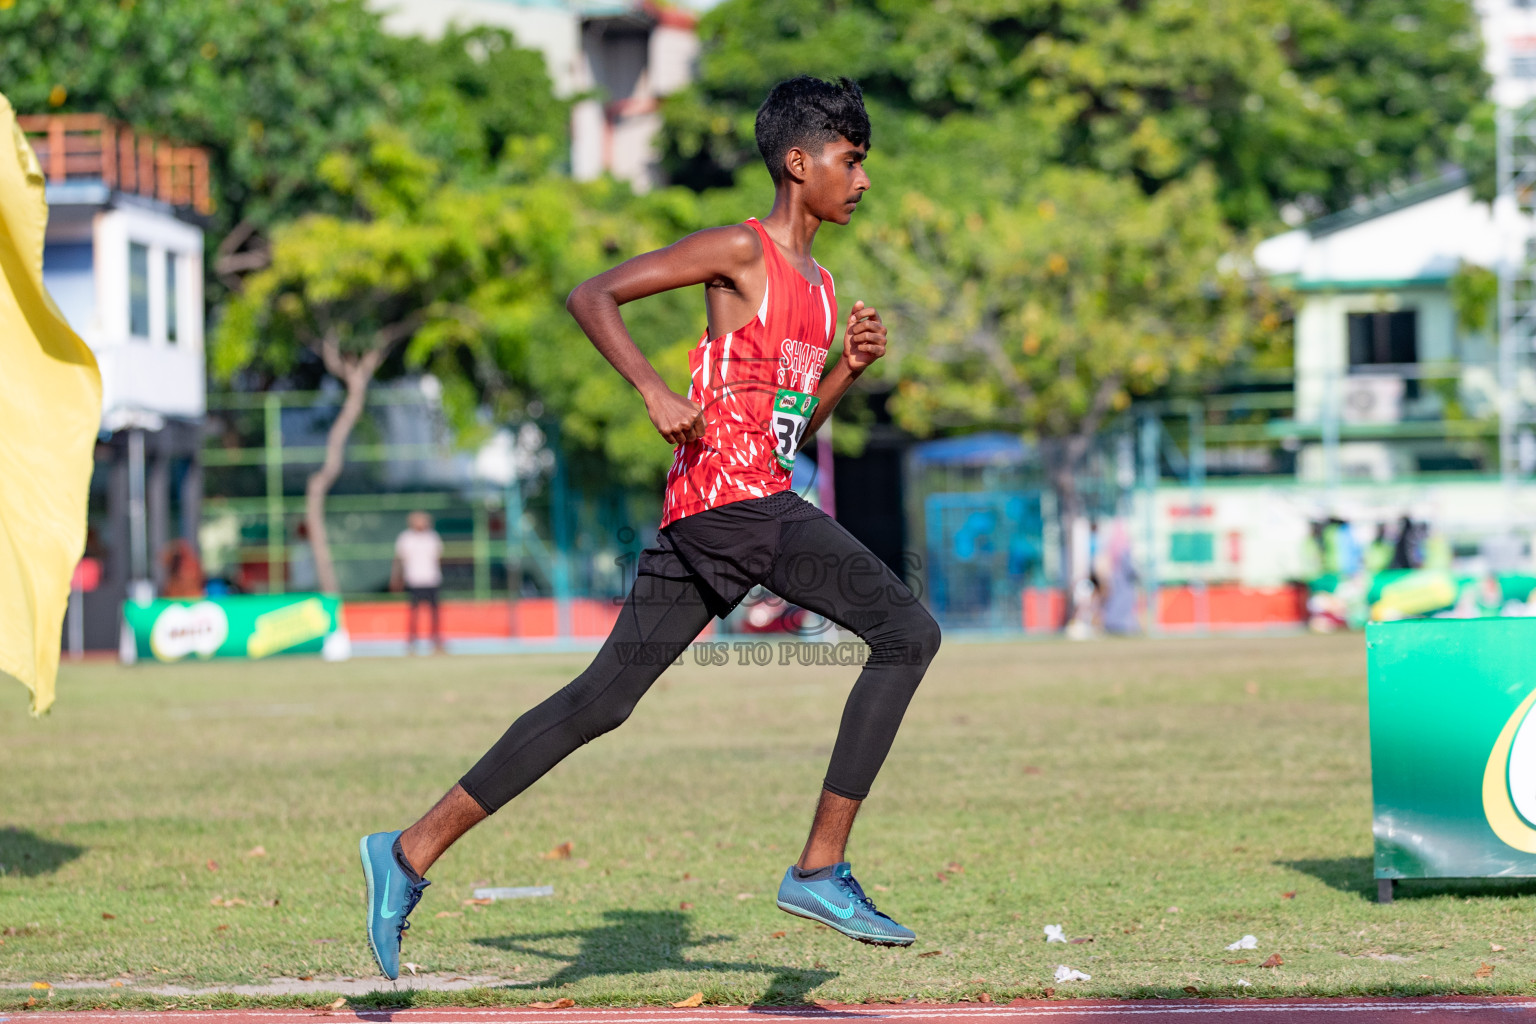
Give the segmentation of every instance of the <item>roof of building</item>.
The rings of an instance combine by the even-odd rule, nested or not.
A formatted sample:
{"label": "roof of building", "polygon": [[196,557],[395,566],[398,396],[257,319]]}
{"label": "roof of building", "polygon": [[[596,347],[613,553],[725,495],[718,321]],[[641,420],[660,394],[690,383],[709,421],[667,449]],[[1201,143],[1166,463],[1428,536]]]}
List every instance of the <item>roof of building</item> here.
{"label": "roof of building", "polygon": [[1314,238],[1322,237],[1456,190],[1467,183],[1467,175],[1462,168],[1452,168],[1432,179],[1415,183],[1358,200],[1348,208],[1319,217],[1302,225],[1302,229]]}
{"label": "roof of building", "polygon": [[1422,287],[1441,287],[1463,264],[1494,266],[1500,258],[1502,231],[1491,206],[1478,200],[1464,173],[1459,170],[1360,202],[1348,210],[1332,214],[1261,241],[1253,256],[1265,273],[1301,291],[1393,291]]}
{"label": "roof of building", "polygon": [[1018,435],[999,432],[981,432],[966,435],[923,442],[912,447],[912,456],[916,462],[933,465],[1013,465],[1022,462],[1032,450]]}

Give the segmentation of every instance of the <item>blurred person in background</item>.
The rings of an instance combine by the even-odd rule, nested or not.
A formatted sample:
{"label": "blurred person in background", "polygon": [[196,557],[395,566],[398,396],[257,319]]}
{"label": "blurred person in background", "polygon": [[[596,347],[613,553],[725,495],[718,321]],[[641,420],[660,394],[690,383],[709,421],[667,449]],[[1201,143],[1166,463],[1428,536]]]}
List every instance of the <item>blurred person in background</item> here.
{"label": "blurred person in background", "polygon": [[443,542],[433,527],[432,518],[425,511],[415,511],[408,516],[408,528],[397,537],[391,575],[391,589],[398,592],[403,586],[409,598],[407,625],[407,652],[415,653],[416,646],[418,609],[425,603],[430,609],[431,636],[434,652],[442,653],[444,647],[441,631],[439,596],[442,582],[441,561]]}
{"label": "blurred person in background", "polygon": [[204,596],[205,585],[200,560],[189,541],[179,538],[167,543],[161,550],[161,562],[164,574],[164,583],[161,596],[167,598],[200,598]]}
{"label": "blurred person in background", "polygon": [[1418,524],[1418,534],[1421,545],[1420,562],[1419,568],[1439,572],[1449,572],[1454,569],[1455,551],[1448,537],[1442,532],[1431,532],[1428,522]]}
{"label": "blurred person in background", "polygon": [[1353,577],[1360,571],[1362,563],[1362,549],[1354,534],[1350,523],[1335,514],[1328,519],[1324,532],[1325,553],[1324,558],[1325,570],[1344,578]]}
{"label": "blurred person in background", "polygon": [[307,523],[301,521],[296,529],[297,541],[289,548],[287,586],[290,591],[303,592],[318,590],[319,585],[312,543],[310,541]]}
{"label": "blurred person in background", "polygon": [[1140,631],[1140,624],[1137,619],[1136,588],[1138,577],[1135,567],[1129,532],[1123,520],[1117,519],[1112,523],[1109,541],[1105,548],[1102,567],[1097,575],[1103,589],[1101,619],[1104,631],[1112,635],[1131,635]]}
{"label": "blurred person in background", "polygon": [[1086,574],[1075,582],[1072,589],[1073,613],[1065,631],[1066,636],[1073,640],[1086,640],[1097,636],[1101,623],[1102,601],[1104,593],[1104,565],[1102,561],[1103,550],[1101,544],[1097,519],[1089,519],[1086,549]]}
{"label": "blurred person in background", "polygon": [[1386,523],[1378,523],[1375,537],[1364,553],[1364,569],[1369,574],[1374,575],[1390,567],[1394,557],[1394,545],[1388,537],[1388,529]]}
{"label": "blurred person in background", "polygon": [[1388,566],[1393,569],[1407,570],[1419,567],[1422,563],[1422,554],[1420,548],[1422,533],[1420,526],[1413,521],[1410,516],[1404,515],[1401,519],[1391,561]]}

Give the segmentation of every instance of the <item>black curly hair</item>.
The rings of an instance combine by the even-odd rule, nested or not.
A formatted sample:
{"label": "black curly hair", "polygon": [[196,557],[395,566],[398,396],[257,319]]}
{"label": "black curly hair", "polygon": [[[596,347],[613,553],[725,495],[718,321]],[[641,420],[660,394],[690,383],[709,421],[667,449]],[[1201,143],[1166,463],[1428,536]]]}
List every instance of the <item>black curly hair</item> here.
{"label": "black curly hair", "polygon": [[871,127],[859,84],[843,76],[836,83],[805,75],[801,75],[776,84],[757,112],[755,124],[756,143],[774,182],[778,184],[784,174],[783,157],[792,148],[817,149],[842,137],[854,145],[869,146]]}

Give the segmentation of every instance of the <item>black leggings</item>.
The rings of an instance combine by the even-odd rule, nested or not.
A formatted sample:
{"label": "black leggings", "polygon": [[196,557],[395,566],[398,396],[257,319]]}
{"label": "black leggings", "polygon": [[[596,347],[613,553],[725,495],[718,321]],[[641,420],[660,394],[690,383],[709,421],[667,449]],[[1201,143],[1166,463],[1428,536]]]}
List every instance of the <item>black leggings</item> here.
{"label": "black leggings", "polygon": [[[890,569],[834,520],[824,517],[784,524],[778,555],[764,583],[772,593],[857,633],[869,646],[870,654],[847,699],[824,784],[829,792],[859,801],[866,797],[894,739],[905,711],[941,640],[938,624]],[[613,629],[591,665],[572,682],[517,719],[461,780],[462,787],[490,815],[530,786],[575,749],[622,724],[658,676],[684,652],[712,617],[696,580],[638,576]]]}

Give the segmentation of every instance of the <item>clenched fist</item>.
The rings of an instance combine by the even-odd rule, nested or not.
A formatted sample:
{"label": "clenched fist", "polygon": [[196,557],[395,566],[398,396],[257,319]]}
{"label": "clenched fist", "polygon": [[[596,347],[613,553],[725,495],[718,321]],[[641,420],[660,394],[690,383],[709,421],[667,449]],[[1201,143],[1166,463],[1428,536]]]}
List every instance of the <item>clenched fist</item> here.
{"label": "clenched fist", "polygon": [[646,400],[647,410],[653,424],[661,435],[671,444],[675,446],[699,439],[703,436],[705,424],[703,409],[692,401],[669,390],[662,390]]}
{"label": "clenched fist", "polygon": [[859,372],[885,354],[887,340],[886,329],[875,309],[868,307],[861,300],[855,302],[850,313],[844,338],[842,358],[852,372]]}

